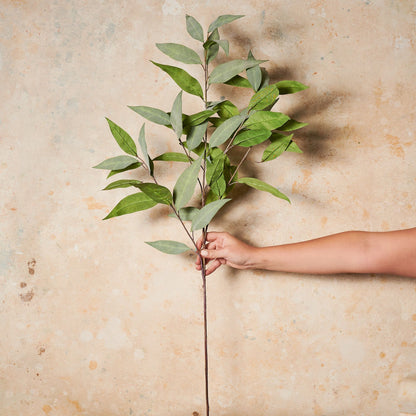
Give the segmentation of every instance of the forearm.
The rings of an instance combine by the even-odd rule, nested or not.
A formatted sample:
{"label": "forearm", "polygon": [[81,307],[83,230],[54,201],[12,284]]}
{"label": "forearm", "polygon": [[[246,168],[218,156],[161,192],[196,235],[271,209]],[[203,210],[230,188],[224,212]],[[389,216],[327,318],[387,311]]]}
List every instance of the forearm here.
{"label": "forearm", "polygon": [[[416,277],[416,228],[386,232],[349,231],[298,243],[259,248],[244,243],[227,233],[210,232],[207,236],[208,246],[201,252],[201,256],[207,259],[210,265],[207,274],[211,273],[223,264],[240,269],[261,269],[310,274],[365,273],[392,274],[405,276]],[[202,247],[202,238],[198,242],[198,248]],[[198,257],[197,268],[202,268]]]}
{"label": "forearm", "polygon": [[360,273],[390,273],[406,275],[413,275],[415,271],[400,262],[400,256],[404,256],[401,247],[406,236],[403,231],[387,233],[378,233],[355,231],[349,231],[303,242],[254,249],[251,267],[269,270],[315,274]]}

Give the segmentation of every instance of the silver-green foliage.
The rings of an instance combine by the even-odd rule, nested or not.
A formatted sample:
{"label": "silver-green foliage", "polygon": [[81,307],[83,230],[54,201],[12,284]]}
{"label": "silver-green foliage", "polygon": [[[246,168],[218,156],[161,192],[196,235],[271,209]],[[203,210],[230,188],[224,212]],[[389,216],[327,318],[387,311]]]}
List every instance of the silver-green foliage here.
{"label": "silver-green foliage", "polygon": [[[232,200],[230,193],[235,185],[243,185],[267,192],[274,196],[290,202],[288,197],[271,185],[253,177],[239,177],[243,164],[248,163],[247,156],[253,147],[263,144],[262,162],[273,160],[286,151],[302,152],[293,140],[293,134],[287,134],[307,125],[299,122],[280,112],[272,111],[280,96],[304,90],[306,86],[299,82],[284,80],[271,84],[266,69],[259,66],[267,61],[256,59],[249,50],[247,59],[230,60],[217,66],[211,71],[209,65],[218,55],[220,48],[228,55],[229,51],[229,41],[220,38],[219,28],[242,17],[238,15],[222,15],[213,21],[205,35],[202,27],[194,17],[186,15],[186,30],[191,37],[200,43],[201,54],[187,46],[171,42],[155,44],[159,50],[177,62],[202,66],[201,83],[181,67],[151,62],[170,76],[181,89],[168,111],[146,106],[129,106],[132,110],[149,121],[164,126],[173,131],[173,140],[178,142],[178,152],[167,152],[155,157],[149,156],[145,135],[145,123],[141,127],[137,144],[128,133],[112,121],[107,119],[112,135],[125,155],[113,156],[94,167],[109,170],[109,176],[137,169],[143,171],[139,179],[122,179],[111,183],[103,189],[133,188],[136,192],[123,198],[105,218],[106,219],[152,208],[159,204],[168,205],[171,210],[170,216],[177,218],[190,240],[193,249],[197,250],[194,231],[202,230],[204,237],[211,221],[222,207]],[[215,102],[208,101],[208,90],[213,83],[252,89],[253,93],[246,107],[240,110],[229,99]],[[177,179],[172,191],[160,184],[153,162],[179,162],[187,164]],[[191,248],[177,241],[160,240],[147,243],[166,254],[180,254]],[[189,115],[183,113],[182,105],[183,92],[202,98],[200,112]]]}

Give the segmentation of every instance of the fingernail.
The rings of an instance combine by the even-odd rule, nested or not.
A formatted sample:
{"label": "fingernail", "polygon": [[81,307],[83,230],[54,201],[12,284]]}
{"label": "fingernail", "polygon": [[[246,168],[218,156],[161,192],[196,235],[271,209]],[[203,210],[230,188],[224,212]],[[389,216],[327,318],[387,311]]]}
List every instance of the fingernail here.
{"label": "fingernail", "polygon": [[205,250],[202,250],[201,252],[201,256],[206,257],[208,254],[209,253]]}

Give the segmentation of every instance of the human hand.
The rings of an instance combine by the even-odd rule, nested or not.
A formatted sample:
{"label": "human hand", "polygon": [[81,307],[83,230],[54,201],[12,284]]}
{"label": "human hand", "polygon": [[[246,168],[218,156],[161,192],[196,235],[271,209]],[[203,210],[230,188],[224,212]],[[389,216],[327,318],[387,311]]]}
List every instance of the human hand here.
{"label": "human hand", "polygon": [[253,256],[257,248],[244,243],[226,232],[208,232],[206,238],[206,245],[202,249],[203,239],[203,235],[198,239],[197,244],[198,251],[200,251],[196,261],[196,266],[197,270],[201,270],[201,256],[206,260],[206,264],[210,263],[206,270],[206,275],[211,274],[223,264],[225,264],[238,269],[245,269],[251,267],[253,264]]}

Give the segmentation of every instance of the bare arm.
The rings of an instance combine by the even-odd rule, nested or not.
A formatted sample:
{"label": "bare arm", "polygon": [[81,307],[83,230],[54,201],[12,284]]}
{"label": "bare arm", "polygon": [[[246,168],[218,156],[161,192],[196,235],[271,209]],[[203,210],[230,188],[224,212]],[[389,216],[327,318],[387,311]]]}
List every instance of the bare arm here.
{"label": "bare arm", "polygon": [[[392,274],[405,276],[416,277],[416,228],[404,230],[387,232],[372,232],[352,231],[340,233],[298,243],[259,248],[248,245],[244,243],[227,233],[208,233],[208,248],[200,253],[209,261],[208,274],[213,272],[222,264],[227,264],[233,267],[242,269],[251,268],[312,274],[361,273],[369,273]],[[198,260],[196,267],[200,268]]]}

